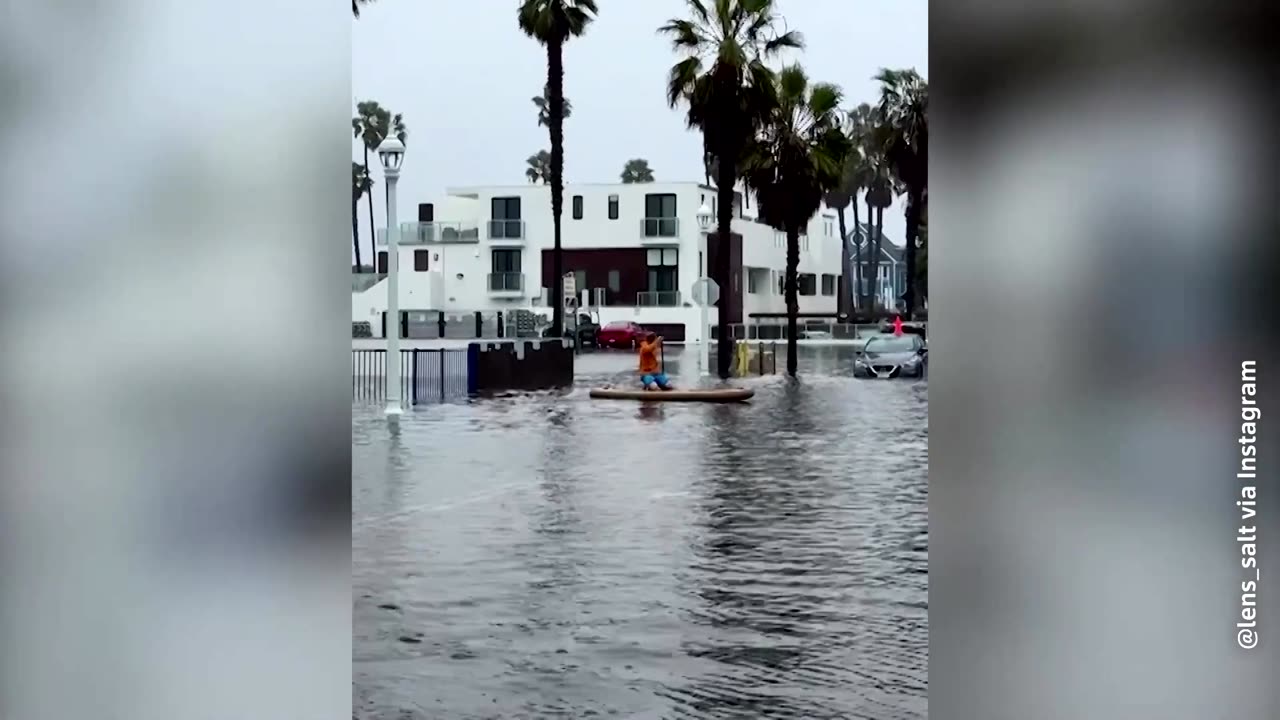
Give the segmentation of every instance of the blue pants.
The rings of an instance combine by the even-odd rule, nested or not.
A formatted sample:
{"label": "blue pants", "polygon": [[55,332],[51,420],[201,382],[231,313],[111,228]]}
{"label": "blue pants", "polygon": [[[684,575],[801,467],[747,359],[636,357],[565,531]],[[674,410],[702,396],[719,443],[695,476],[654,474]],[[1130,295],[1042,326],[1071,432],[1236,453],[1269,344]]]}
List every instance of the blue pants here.
{"label": "blue pants", "polygon": [[664,373],[660,372],[655,374],[647,374],[642,377],[642,385],[645,387],[655,383],[662,388],[666,388],[670,386],[670,382],[668,376]]}

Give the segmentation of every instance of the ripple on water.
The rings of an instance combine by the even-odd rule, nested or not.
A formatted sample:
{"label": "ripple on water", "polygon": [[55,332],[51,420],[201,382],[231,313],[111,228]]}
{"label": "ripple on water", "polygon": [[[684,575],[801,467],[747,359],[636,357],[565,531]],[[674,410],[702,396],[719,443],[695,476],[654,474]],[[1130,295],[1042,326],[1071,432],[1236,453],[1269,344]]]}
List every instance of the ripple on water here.
{"label": "ripple on water", "polygon": [[[576,390],[415,409],[392,432],[376,408],[353,407],[354,716],[373,718],[544,718],[548,717],[709,718],[923,718],[927,709],[927,397],[924,383],[858,381],[812,374],[795,386],[781,378],[750,379],[758,394],[749,406],[651,405],[590,401],[584,388],[625,375],[630,357],[598,356],[581,360]],[[840,372],[850,359],[833,353],[807,358],[809,372]],[[677,352],[668,352],[668,369],[685,385],[699,382]]]}

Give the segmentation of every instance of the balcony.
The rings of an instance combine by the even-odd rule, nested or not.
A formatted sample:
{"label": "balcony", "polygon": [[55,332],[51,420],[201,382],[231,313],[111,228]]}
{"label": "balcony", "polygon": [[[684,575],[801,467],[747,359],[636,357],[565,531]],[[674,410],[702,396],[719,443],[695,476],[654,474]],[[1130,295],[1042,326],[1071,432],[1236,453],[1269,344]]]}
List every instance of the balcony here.
{"label": "balcony", "polygon": [[671,244],[679,239],[679,219],[674,217],[659,217],[655,218],[642,218],[641,223],[641,236],[643,241],[665,244]]}
{"label": "balcony", "polygon": [[524,274],[520,272],[495,272],[488,274],[488,290],[490,294],[502,296],[519,296],[523,294],[524,286]]}
{"label": "balcony", "polygon": [[488,237],[492,245],[523,245],[525,236],[525,222],[518,219],[490,219],[488,223]]}
{"label": "balcony", "polygon": [[[400,234],[398,240],[399,245],[415,245],[445,243],[479,243],[479,229],[476,225],[457,222],[402,222],[400,226]],[[376,241],[379,246],[386,246],[385,229],[378,229]]]}
{"label": "balcony", "polygon": [[637,293],[636,306],[641,307],[677,307],[682,306],[682,297],[680,291],[649,291]]}

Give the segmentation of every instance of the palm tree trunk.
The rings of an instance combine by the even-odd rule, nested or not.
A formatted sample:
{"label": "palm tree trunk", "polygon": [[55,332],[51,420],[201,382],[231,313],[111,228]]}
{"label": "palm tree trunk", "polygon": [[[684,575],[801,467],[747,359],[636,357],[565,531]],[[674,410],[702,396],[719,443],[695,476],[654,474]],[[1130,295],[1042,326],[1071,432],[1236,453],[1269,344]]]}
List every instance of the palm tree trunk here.
{"label": "palm tree trunk", "polygon": [[866,307],[862,297],[862,291],[860,279],[863,273],[863,248],[861,243],[865,240],[861,228],[857,192],[853,192],[852,203],[854,218],[854,232],[855,244],[853,297],[856,311]]}
{"label": "palm tree trunk", "polygon": [[787,234],[786,267],[785,274],[785,299],[787,310],[787,372],[791,377],[795,377],[797,373],[798,355],[798,286],[799,236],[799,227],[788,227]]}
{"label": "palm tree trunk", "polygon": [[845,207],[840,207],[839,212],[838,223],[841,240],[841,266],[840,291],[837,301],[837,312],[841,319],[847,322],[851,314],[851,299],[849,279],[851,259],[849,249],[845,217]]}
{"label": "palm tree trunk", "polygon": [[738,157],[736,151],[723,140],[716,156],[721,159],[718,163],[717,194],[717,246],[716,263],[713,276],[720,289],[721,298],[718,303],[717,316],[718,341],[717,346],[717,367],[720,378],[726,380],[730,377],[734,343],[730,330],[727,298],[732,286],[730,282],[731,267],[730,254],[732,233],[733,189],[736,182],[736,163],[725,159]]}
{"label": "palm tree trunk", "polygon": [[875,248],[874,255],[876,259],[876,278],[875,297],[879,298],[879,271],[881,260],[883,253],[883,235],[882,233],[884,208],[877,206],[876,211],[875,236]]}
{"label": "palm tree trunk", "polygon": [[363,271],[360,246],[358,237],[359,233],[358,214],[358,196],[353,194],[352,199],[352,215],[353,243],[356,271],[358,273]]}
{"label": "palm tree trunk", "polygon": [[875,250],[874,213],[874,208],[871,201],[871,191],[868,190],[866,201],[868,216],[867,250],[868,256],[864,261],[868,267],[863,270],[869,270],[869,276],[866,281],[865,295],[866,301],[865,305],[868,311],[874,312],[876,308],[875,301],[877,294],[877,288],[879,260],[879,253]]}
{"label": "palm tree trunk", "polygon": [[563,258],[561,242],[561,222],[563,194],[563,114],[564,109],[562,47],[560,42],[554,41],[547,44],[548,67],[549,113],[551,195],[553,218],[553,277],[552,282],[553,310],[552,331],[554,337],[560,338],[564,336]]}
{"label": "palm tree trunk", "polygon": [[917,249],[916,245],[919,232],[920,218],[922,203],[921,190],[916,187],[911,187],[908,192],[908,202],[906,210],[906,285],[905,312],[908,320],[912,320],[915,307],[916,289],[916,273]]}
{"label": "palm tree trunk", "polygon": [[[375,274],[377,270],[376,230],[373,207],[372,191],[367,193],[369,214],[371,251],[371,262],[372,270]],[[369,147],[365,144],[364,151],[364,170],[366,177],[370,177],[369,154]]]}

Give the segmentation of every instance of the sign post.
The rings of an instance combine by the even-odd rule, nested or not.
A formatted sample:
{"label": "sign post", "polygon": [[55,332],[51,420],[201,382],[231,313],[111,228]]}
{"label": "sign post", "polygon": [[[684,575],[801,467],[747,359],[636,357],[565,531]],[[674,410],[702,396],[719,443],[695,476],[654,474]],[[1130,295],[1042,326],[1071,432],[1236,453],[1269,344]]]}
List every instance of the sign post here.
{"label": "sign post", "polygon": [[694,303],[700,307],[700,366],[703,374],[709,374],[709,332],[708,307],[718,302],[720,291],[717,283],[713,280],[704,276],[695,281],[692,290],[692,298]]}

